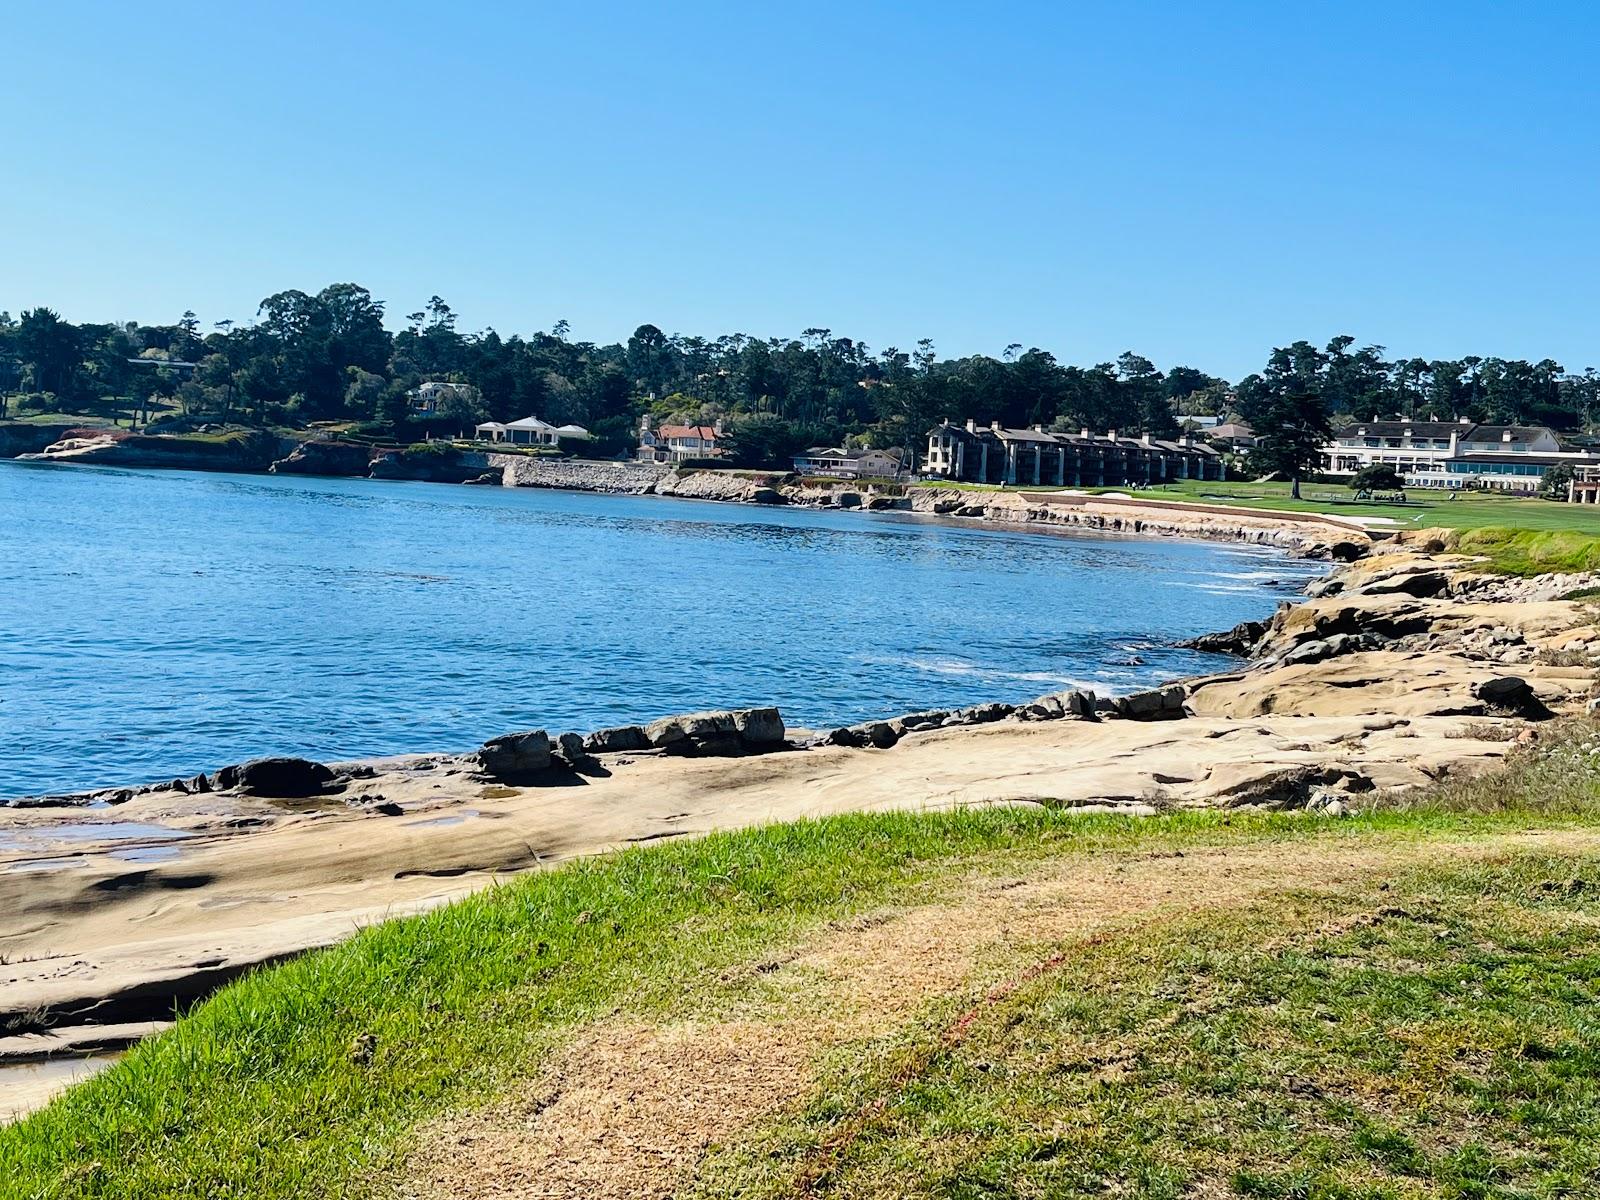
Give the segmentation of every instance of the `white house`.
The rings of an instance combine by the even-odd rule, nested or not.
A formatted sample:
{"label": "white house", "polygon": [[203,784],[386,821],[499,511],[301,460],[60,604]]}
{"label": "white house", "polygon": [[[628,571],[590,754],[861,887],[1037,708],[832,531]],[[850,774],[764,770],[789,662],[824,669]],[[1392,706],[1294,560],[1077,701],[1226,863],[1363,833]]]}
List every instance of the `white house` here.
{"label": "white house", "polygon": [[814,447],[793,458],[794,471],[803,475],[840,478],[884,478],[897,479],[906,471],[899,456],[882,450],[850,450],[842,448]]}
{"label": "white house", "polygon": [[1436,488],[1476,487],[1502,491],[1531,492],[1538,490],[1547,469],[1560,463],[1582,464],[1600,462],[1600,457],[1567,445],[1548,427],[1478,424],[1464,418],[1455,422],[1406,421],[1402,420],[1355,422],[1339,431],[1323,451],[1324,469],[1330,475],[1349,476],[1366,467],[1379,464],[1393,467],[1409,487]]}
{"label": "white house", "polygon": [[486,422],[474,426],[474,432],[480,440],[517,444],[556,447],[562,439],[587,440],[592,436],[585,428],[576,425],[552,426],[533,415],[510,423]]}
{"label": "white house", "polygon": [[470,400],[476,396],[475,389],[469,385],[440,381],[424,381],[409,393],[410,407],[412,413],[418,416],[432,416],[438,413],[440,406],[446,398],[457,396]]}

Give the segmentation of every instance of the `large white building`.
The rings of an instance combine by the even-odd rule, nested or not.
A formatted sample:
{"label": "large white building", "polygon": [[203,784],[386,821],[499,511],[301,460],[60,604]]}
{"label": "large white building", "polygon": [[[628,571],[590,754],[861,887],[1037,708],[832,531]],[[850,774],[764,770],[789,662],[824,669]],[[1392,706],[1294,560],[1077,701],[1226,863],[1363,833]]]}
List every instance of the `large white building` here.
{"label": "large white building", "polygon": [[1546,470],[1562,462],[1577,465],[1600,462],[1600,457],[1564,444],[1551,428],[1532,426],[1482,425],[1464,419],[1457,422],[1386,420],[1353,423],[1336,433],[1336,440],[1325,446],[1323,469],[1328,475],[1347,476],[1375,463],[1392,466],[1411,488],[1474,488],[1531,493],[1539,488]]}

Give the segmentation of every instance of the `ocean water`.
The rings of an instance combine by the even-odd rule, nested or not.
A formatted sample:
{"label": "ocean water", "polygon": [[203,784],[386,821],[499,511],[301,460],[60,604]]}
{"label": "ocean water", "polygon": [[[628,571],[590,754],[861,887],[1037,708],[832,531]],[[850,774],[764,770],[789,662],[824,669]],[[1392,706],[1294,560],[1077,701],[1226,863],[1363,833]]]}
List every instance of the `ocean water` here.
{"label": "ocean water", "polygon": [[583,730],[701,708],[778,704],[791,726],[823,727],[923,708],[1027,698],[1074,684],[1112,693],[1219,667],[1227,661],[1174,648],[1172,641],[1264,616],[1322,568],[1275,551],[1191,542],[1005,531],[895,515],[770,509],[677,500],[423,484],[138,471],[0,462],[0,798],[174,778],[269,752],[333,759],[418,751],[461,751],[494,734],[533,727]]}

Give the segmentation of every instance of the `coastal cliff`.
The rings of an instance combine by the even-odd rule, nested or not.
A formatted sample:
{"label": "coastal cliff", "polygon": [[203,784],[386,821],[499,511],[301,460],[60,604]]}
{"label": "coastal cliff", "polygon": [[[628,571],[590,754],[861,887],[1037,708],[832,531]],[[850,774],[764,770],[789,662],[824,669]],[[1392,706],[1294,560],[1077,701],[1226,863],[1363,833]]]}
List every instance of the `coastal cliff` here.
{"label": "coastal cliff", "polygon": [[19,459],[122,467],[259,473],[266,471],[273,461],[287,452],[294,442],[263,430],[239,430],[213,435],[151,435],[108,430],[86,429],[72,431],[35,452],[16,455]]}

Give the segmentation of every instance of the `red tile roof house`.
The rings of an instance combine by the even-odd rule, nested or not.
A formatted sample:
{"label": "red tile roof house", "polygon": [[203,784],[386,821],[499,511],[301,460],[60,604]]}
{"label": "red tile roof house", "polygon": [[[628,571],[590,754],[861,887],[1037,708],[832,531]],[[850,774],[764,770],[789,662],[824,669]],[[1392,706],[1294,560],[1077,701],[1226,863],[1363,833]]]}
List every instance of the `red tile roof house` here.
{"label": "red tile roof house", "polygon": [[719,443],[725,436],[721,420],[712,426],[698,425],[665,425],[653,429],[651,419],[648,415],[641,418],[640,439],[637,455],[639,461],[677,464],[689,460],[718,457],[723,453]]}

